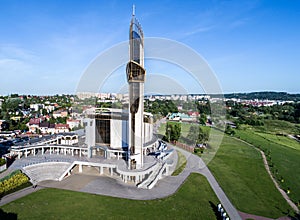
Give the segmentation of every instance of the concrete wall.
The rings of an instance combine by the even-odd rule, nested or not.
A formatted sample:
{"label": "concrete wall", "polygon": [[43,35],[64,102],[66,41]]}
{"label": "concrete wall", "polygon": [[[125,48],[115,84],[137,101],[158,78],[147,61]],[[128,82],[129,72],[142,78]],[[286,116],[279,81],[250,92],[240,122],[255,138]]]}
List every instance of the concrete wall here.
{"label": "concrete wall", "polygon": [[85,143],[86,143],[88,147],[93,146],[95,146],[95,119],[85,118],[84,121],[85,125],[86,123],[85,129],[86,139]]}
{"label": "concrete wall", "polygon": [[0,167],[0,172],[4,171],[5,170],[7,165],[5,164],[1,166]]}
{"label": "concrete wall", "polygon": [[153,137],[153,124],[149,123],[144,123],[144,143],[147,143],[151,141]]}
{"label": "concrete wall", "polygon": [[122,147],[122,129],[123,131],[122,121],[120,120],[110,120],[110,131],[111,129],[110,136],[111,148],[116,149],[121,149]]}

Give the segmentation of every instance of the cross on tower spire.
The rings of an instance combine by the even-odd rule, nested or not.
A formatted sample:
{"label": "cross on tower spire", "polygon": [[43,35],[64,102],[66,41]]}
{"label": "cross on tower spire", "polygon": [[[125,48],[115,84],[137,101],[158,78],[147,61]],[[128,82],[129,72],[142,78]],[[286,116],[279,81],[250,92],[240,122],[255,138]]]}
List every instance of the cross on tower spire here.
{"label": "cross on tower spire", "polygon": [[132,10],[132,16],[135,16],[135,5],[133,3]]}

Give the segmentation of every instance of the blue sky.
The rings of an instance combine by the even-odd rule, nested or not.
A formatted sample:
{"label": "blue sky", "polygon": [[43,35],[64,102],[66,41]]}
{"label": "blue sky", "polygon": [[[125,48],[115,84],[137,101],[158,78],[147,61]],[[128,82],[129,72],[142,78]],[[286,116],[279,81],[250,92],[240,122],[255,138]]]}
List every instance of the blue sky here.
{"label": "blue sky", "polygon": [[[185,44],[199,53],[208,63],[215,73],[225,93],[259,91],[284,91],[292,93],[300,93],[300,1],[293,0],[259,1],[252,0],[238,1],[203,1],[104,1],[60,1],[0,0],[0,94],[5,95],[12,93],[29,94],[41,94],[74,93],[82,74],[91,61],[100,53],[118,43],[128,39],[129,22],[131,18],[132,4],[136,4],[136,15],[142,25],[146,37],[159,37],[171,39]],[[182,73],[182,80],[178,69],[149,62],[146,66],[148,73],[160,72],[171,77],[177,71],[177,81],[185,81]],[[125,73],[123,78],[120,73],[104,87],[104,92],[115,92],[114,82],[118,80],[126,82]],[[190,85],[188,79],[183,86],[192,88],[189,92],[194,93],[203,92]]]}

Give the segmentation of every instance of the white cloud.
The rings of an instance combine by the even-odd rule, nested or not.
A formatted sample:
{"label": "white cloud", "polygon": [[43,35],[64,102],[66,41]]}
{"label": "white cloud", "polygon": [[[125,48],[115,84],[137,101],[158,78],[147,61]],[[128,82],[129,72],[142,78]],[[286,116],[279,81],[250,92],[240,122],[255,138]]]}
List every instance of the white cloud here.
{"label": "white cloud", "polygon": [[190,36],[196,34],[210,31],[216,27],[214,26],[209,26],[205,27],[198,27],[193,30],[189,32],[187,32],[186,31],[185,36]]}

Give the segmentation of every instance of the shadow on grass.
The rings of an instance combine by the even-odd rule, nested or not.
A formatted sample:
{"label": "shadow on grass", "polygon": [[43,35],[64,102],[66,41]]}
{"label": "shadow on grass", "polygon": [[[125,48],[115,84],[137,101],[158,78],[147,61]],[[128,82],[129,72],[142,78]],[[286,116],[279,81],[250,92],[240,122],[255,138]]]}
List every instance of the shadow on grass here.
{"label": "shadow on grass", "polygon": [[188,145],[195,145],[196,143],[196,142],[191,140],[188,138],[181,136],[180,139],[181,142]]}
{"label": "shadow on grass", "polygon": [[215,214],[217,220],[223,220],[223,219],[218,211],[218,208],[217,207],[213,202],[209,201],[211,207]]}
{"label": "shadow on grass", "polygon": [[7,220],[17,220],[17,214],[15,213],[8,213],[4,211],[0,208],[0,219]]}
{"label": "shadow on grass", "polygon": [[300,214],[296,213],[292,211],[289,211],[286,216],[287,216],[292,220],[300,220]]}
{"label": "shadow on grass", "polygon": [[300,214],[296,214],[295,216],[288,216],[292,219],[290,220],[300,220]]}
{"label": "shadow on grass", "polygon": [[295,213],[294,211],[289,209],[286,211],[282,211],[282,209],[280,209],[280,208],[276,206],[277,209],[281,211],[283,215],[288,217],[292,220],[300,220],[300,214]]}

